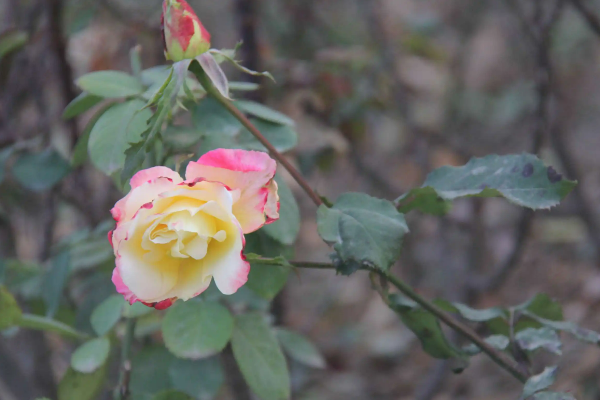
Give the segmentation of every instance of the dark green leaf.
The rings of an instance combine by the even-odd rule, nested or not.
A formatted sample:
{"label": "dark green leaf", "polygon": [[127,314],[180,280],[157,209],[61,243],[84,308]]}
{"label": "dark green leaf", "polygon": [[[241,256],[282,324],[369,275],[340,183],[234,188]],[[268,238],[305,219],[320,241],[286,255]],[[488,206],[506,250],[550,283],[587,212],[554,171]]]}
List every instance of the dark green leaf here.
{"label": "dark green leaf", "polygon": [[404,216],[397,211],[392,203],[388,201],[374,198],[362,193],[347,193],[341,195],[333,207],[319,206],[317,219],[319,235],[327,242],[333,244],[343,263],[357,264],[368,267],[374,267],[386,272],[400,255],[401,245],[403,237],[408,231]]}
{"label": "dark green leaf", "polygon": [[168,126],[163,134],[163,138],[166,145],[172,147],[175,151],[180,152],[193,153],[193,146],[197,144],[202,138],[200,131],[196,128],[190,127]]}
{"label": "dark green leaf", "polygon": [[116,294],[109,297],[98,306],[94,310],[90,318],[91,324],[95,332],[100,336],[104,335],[114,327],[121,317],[123,309],[126,304],[126,302],[121,295]]}
{"label": "dark green leaf", "polygon": [[533,155],[528,154],[502,156],[492,155],[482,158],[471,159],[464,167],[442,167],[429,174],[424,184],[421,188],[414,189],[396,200],[401,212],[407,212],[416,208],[423,212],[441,215],[448,209],[447,201],[469,196],[488,197],[503,197],[515,204],[532,209],[547,209],[557,205],[575,187],[576,182],[566,180],[551,167],[545,166],[543,162]]}
{"label": "dark green leaf", "polygon": [[83,92],[68,104],[63,113],[62,119],[68,120],[83,113],[87,111],[102,101],[103,99],[102,97],[93,95],[85,92]]}
{"label": "dark green leaf", "polygon": [[13,326],[17,325],[21,317],[22,313],[15,299],[12,295],[4,286],[0,286],[0,331]]}
{"label": "dark green leaf", "polygon": [[294,195],[281,175],[278,174],[274,177],[278,185],[278,192],[280,199],[280,211],[279,209],[280,219],[263,227],[263,231],[272,238],[284,244],[289,245],[294,244],[300,229],[300,211]]}
{"label": "dark green leaf", "polygon": [[543,372],[537,375],[530,377],[525,384],[521,398],[521,400],[525,400],[537,392],[546,389],[554,383],[556,376],[558,368],[555,366],[545,368]]}
{"label": "dark green leaf", "polygon": [[70,172],[70,165],[60,154],[53,149],[49,148],[39,153],[24,153],[18,158],[13,166],[12,171],[13,176],[25,187],[34,191],[44,191],[53,187]]}
{"label": "dark green leaf", "polygon": [[147,306],[140,302],[137,302],[131,305],[125,303],[123,310],[123,316],[127,318],[137,318],[148,314],[152,312],[153,308]]}
{"label": "dark green leaf", "polygon": [[22,314],[18,322],[18,326],[25,328],[57,333],[64,336],[77,339],[86,338],[86,335],[77,331],[69,325],[49,318],[31,314]]}
{"label": "dark green leaf", "polygon": [[[285,246],[267,236],[262,232],[246,235],[246,241],[245,254],[248,260],[251,264],[251,268],[246,286],[261,297],[268,300],[272,300],[281,290],[285,286],[292,266],[287,262],[286,257],[292,257],[293,251],[289,246]],[[270,261],[260,260],[263,258],[270,258]],[[251,253],[258,253],[258,255]]]}
{"label": "dark green leaf", "polygon": [[195,301],[179,302],[169,309],[163,321],[163,335],[166,347],[176,356],[189,359],[198,359],[208,357],[221,351],[227,344],[231,337],[233,329],[233,319],[229,311],[219,303],[211,302],[201,302]]}
{"label": "dark green leaf", "polygon": [[290,379],[285,359],[275,336],[261,314],[255,313],[236,316],[234,333],[232,339],[232,345],[234,356],[247,383],[256,395],[263,400],[286,400],[290,398]]}
{"label": "dark green leaf", "polygon": [[545,294],[539,294],[530,300],[514,308],[516,311],[520,311],[523,315],[521,315],[515,326],[515,332],[528,328],[538,328],[542,327],[542,324],[527,315],[529,313],[541,318],[554,321],[562,321],[563,319],[562,307],[559,302],[551,298]]}
{"label": "dark green leaf", "polygon": [[88,146],[90,157],[95,166],[106,174],[111,175],[124,167],[125,161],[125,152],[128,148],[130,143],[134,143],[140,140],[142,132],[146,130],[147,126],[147,122],[152,116],[151,112],[147,109],[140,111],[145,105],[141,100],[133,100],[128,102],[115,105],[109,109],[102,115],[94,126],[91,132]]}
{"label": "dark green leaf", "polygon": [[211,97],[207,97],[201,101],[192,109],[193,123],[200,133],[206,137],[223,135],[233,137],[238,135],[243,128],[240,122],[232,115],[217,101]]}
{"label": "dark green leaf", "polygon": [[151,399],[152,397],[143,395],[153,395],[165,390],[174,389],[169,376],[169,370],[175,358],[164,346],[154,346],[152,347],[146,347],[135,354],[132,360],[132,365],[130,385],[130,390],[134,399],[146,398]]}
{"label": "dark green leaf", "polygon": [[75,371],[83,373],[92,373],[105,364],[105,363],[108,358],[110,350],[110,342],[107,337],[93,339],[83,344],[72,354],[71,361],[71,366]]}
{"label": "dark green leaf", "polygon": [[[509,346],[510,342],[509,338],[503,335],[492,335],[484,339],[486,343],[487,343],[496,349],[500,350],[504,350]],[[478,355],[482,350],[474,344],[469,344],[461,349],[470,356]]]}
{"label": "dark green leaf", "polygon": [[99,71],[87,74],[79,78],[76,82],[81,89],[91,94],[105,98],[118,98],[138,95],[144,92],[144,87],[137,78],[126,73],[118,71]]}
{"label": "dark green leaf", "polygon": [[24,31],[19,30],[15,30],[4,33],[0,36],[0,61],[6,56],[11,53],[20,49],[26,45],[29,39],[29,35]]}
{"label": "dark green leaf", "polygon": [[159,393],[153,397],[152,396],[152,400],[194,400],[193,398],[189,396],[185,393],[175,390],[169,390]]}
{"label": "dark green leaf", "polygon": [[434,315],[419,307],[411,301],[397,295],[390,295],[391,306],[398,314],[403,322],[417,337],[421,343],[423,350],[433,357],[441,359],[461,359],[465,357],[458,349],[449,342],[441,328],[439,321]]}
{"label": "dark green leaf", "polygon": [[46,304],[46,317],[53,318],[59,307],[65,285],[71,269],[69,253],[67,251],[63,251],[52,258],[50,268],[47,273],[44,280],[42,296]]}
{"label": "dark green leaf", "polygon": [[260,119],[277,124],[283,125],[294,126],[295,124],[294,120],[284,114],[281,113],[256,102],[243,100],[239,100],[234,102],[234,104],[237,108],[246,113],[254,116]]}
{"label": "dark green leaf", "polygon": [[527,328],[516,333],[515,338],[518,345],[521,349],[528,351],[533,351],[542,348],[557,355],[561,355],[562,344],[555,330],[547,327],[537,329],[533,328]]}
{"label": "dark green leaf", "polygon": [[225,377],[222,365],[219,356],[206,359],[198,360],[189,360],[177,359],[172,362],[169,371],[169,375],[175,388],[199,400],[210,400],[216,395],[225,381]]}
{"label": "dark green leaf", "polygon": [[104,366],[89,374],[78,372],[71,368],[69,368],[59,384],[58,389],[58,400],[93,400],[99,395],[104,385],[107,371],[107,363]]}
{"label": "dark green leaf", "polygon": [[276,331],[277,337],[284,350],[291,358],[300,363],[315,368],[325,368],[326,366],[325,360],[315,345],[299,333],[284,329],[277,329]]}

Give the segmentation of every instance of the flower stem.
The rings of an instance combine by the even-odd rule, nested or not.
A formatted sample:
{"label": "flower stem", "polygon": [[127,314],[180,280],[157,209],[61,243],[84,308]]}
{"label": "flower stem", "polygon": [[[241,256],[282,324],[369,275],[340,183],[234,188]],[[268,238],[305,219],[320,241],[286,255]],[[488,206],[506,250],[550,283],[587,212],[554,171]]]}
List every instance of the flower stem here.
{"label": "flower stem", "polygon": [[189,68],[196,76],[198,80],[209,95],[211,96],[227,109],[262,145],[266,147],[272,157],[276,159],[290,174],[308,195],[315,204],[319,206],[324,203],[301,174],[262,134],[242,112],[236,108],[234,104],[228,99],[223,96],[214,86],[202,68],[196,63],[192,63]]}
{"label": "flower stem", "polygon": [[115,389],[114,396],[114,400],[124,400],[128,398],[129,394],[129,385],[131,370],[131,359],[130,361],[131,346],[133,339],[135,330],[136,320],[135,318],[129,318],[127,322],[125,335],[123,339],[121,354],[121,368],[118,387]]}
{"label": "flower stem", "polygon": [[[406,283],[394,276],[386,272],[373,268],[365,268],[363,270],[374,272],[392,284],[403,294],[418,304],[424,309],[428,311],[449,327],[461,334],[478,347],[481,351],[487,355],[497,364],[508,372],[520,382],[525,383],[529,377],[520,370],[518,363],[503,353],[497,350],[484,341],[478,334],[469,327],[457,320],[449,314],[418,294]],[[323,263],[301,262],[292,261],[290,264],[297,268],[318,269],[335,269],[334,264]]]}

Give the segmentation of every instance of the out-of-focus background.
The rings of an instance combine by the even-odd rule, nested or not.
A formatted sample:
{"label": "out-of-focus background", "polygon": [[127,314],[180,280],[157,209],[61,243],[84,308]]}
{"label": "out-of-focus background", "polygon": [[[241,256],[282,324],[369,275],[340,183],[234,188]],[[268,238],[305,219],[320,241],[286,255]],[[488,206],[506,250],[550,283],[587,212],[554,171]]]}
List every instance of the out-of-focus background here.
{"label": "out-of-focus background", "polygon": [[[421,183],[429,171],[443,165],[462,165],[473,155],[534,152],[580,185],[559,208],[534,214],[495,199],[464,199],[443,219],[411,213],[408,221],[411,231],[395,271],[428,297],[440,296],[476,307],[517,304],[542,291],[561,301],[566,319],[600,331],[600,0],[189,0],[212,36],[212,48],[230,48],[243,39],[238,58],[251,69],[271,71],[278,84],[262,80],[262,89],[247,95],[292,117],[296,121],[300,144],[289,156],[320,194],[333,198],[346,191],[362,191],[391,200]],[[272,307],[279,323],[305,333],[318,345],[329,365],[323,372],[292,364],[293,398],[311,400],[417,399],[518,399],[521,387],[484,357],[475,358],[465,373],[454,375],[448,362],[434,360],[423,352],[416,338],[382,302],[363,274],[341,277],[327,271],[305,271],[293,276]],[[0,47],[0,147],[51,144],[67,158],[93,113],[65,122],[61,117],[64,107],[79,93],[72,82],[84,73],[108,69],[130,71],[129,51],[139,44],[144,68],[165,64],[160,31],[161,0],[0,0],[0,39],[16,35],[11,52]],[[7,177],[0,186],[0,258],[38,262],[48,258],[51,245],[80,227],[95,227],[109,217],[109,210],[120,195],[112,182],[87,163],[53,190],[34,194]],[[26,399],[54,391],[68,364],[72,346],[58,337],[37,332],[0,336],[0,400]],[[600,399],[600,350],[565,338],[558,389],[584,400]],[[306,195],[290,181],[300,205],[303,221],[295,259],[325,261],[330,250],[316,234],[315,208]],[[223,390],[218,399],[236,398],[232,390]],[[227,75],[247,80],[231,68]]]}

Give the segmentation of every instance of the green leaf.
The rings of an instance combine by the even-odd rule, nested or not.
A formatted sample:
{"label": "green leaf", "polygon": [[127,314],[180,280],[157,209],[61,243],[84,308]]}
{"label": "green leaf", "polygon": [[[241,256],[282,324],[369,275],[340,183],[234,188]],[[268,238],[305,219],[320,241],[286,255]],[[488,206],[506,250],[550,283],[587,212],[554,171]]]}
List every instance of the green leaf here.
{"label": "green leaf", "polygon": [[47,272],[44,280],[42,296],[46,304],[46,316],[50,318],[54,317],[59,307],[65,285],[66,285],[71,269],[69,253],[67,251],[63,251],[52,258],[50,269]]}
{"label": "green leaf", "polygon": [[143,398],[151,398],[151,396],[143,397],[143,395],[152,395],[168,389],[174,389],[169,376],[169,369],[175,359],[163,346],[154,346],[152,347],[146,347],[135,354],[132,360],[132,365],[130,385],[130,390],[134,399]]}
{"label": "green leaf", "polygon": [[460,314],[464,319],[474,322],[484,322],[492,320],[499,317],[506,318],[507,312],[501,308],[495,307],[484,309],[474,309],[463,304],[459,303],[452,303],[439,299],[434,302],[446,311]]}
{"label": "green leaf", "polygon": [[103,367],[99,368],[94,372],[89,374],[78,372],[71,368],[69,368],[59,384],[58,389],[58,400],[94,400],[99,394],[104,386],[107,373],[107,368],[108,364],[106,363]]}
{"label": "green leaf", "polygon": [[[498,350],[503,350],[507,349],[510,343],[510,339],[503,335],[492,335],[486,338],[485,337],[485,342],[493,347]],[[462,348],[462,351],[471,356],[478,355],[482,350],[474,344],[470,344]]]}
{"label": "green leaf", "polygon": [[39,153],[25,153],[19,156],[12,168],[12,174],[23,186],[33,191],[44,191],[50,189],[66,176],[70,171],[70,165],[58,152],[51,148],[48,148]]}
{"label": "green leaf", "polygon": [[262,400],[285,400],[290,398],[290,379],[285,359],[275,336],[267,323],[259,313],[250,313],[236,316],[235,327],[232,339],[232,347],[235,358],[246,381],[255,394]]}
{"label": "green leaf", "polygon": [[580,327],[574,323],[565,321],[554,321],[545,319],[527,311],[523,312],[539,324],[555,330],[569,333],[579,340],[596,345],[600,345],[600,334],[594,331]]}
{"label": "green leaf", "polygon": [[564,393],[547,391],[542,391],[544,392],[539,392],[530,397],[530,400],[576,400],[574,396],[568,393]]}
{"label": "green leaf", "polygon": [[367,267],[387,271],[400,255],[402,239],[408,231],[404,216],[397,211],[392,203],[388,201],[374,198],[362,193],[347,193],[340,196],[332,208],[328,208],[323,205],[319,207],[317,216],[318,230],[320,235],[324,241],[333,244],[343,263],[349,263]]}
{"label": "green leaf", "polygon": [[238,135],[243,128],[240,122],[232,115],[216,100],[212,97],[208,96],[192,108],[192,114],[194,126],[198,129],[200,133],[206,137],[223,135],[233,137]]}
{"label": "green leaf", "polygon": [[92,313],[90,320],[92,326],[95,332],[100,336],[104,335],[114,327],[121,317],[124,306],[127,304],[121,295],[116,294],[109,297],[96,307]]}
{"label": "green leaf", "polygon": [[516,333],[515,338],[516,342],[521,349],[528,351],[533,351],[541,348],[560,356],[562,353],[562,344],[555,330],[547,327],[537,329],[533,328],[527,328]]}
{"label": "green leaf", "polygon": [[234,58],[237,47],[233,50],[222,50],[212,49],[208,51],[215,56],[218,63],[220,63],[226,60],[233,64],[237,69],[247,74],[254,76],[259,76],[266,77],[270,79],[274,82],[276,82],[272,75],[268,72],[259,72],[251,70],[238,63]]}
{"label": "green leaf", "polygon": [[0,331],[13,326],[17,325],[20,320],[22,314],[21,310],[12,294],[4,286],[0,286]]}
{"label": "green leaf", "polygon": [[0,35],[0,61],[7,55],[20,49],[26,45],[29,39],[29,36],[27,32],[19,30],[12,31],[6,32]]}
{"label": "green leaf", "polygon": [[113,106],[113,102],[99,109],[89,121],[80,136],[74,149],[71,161],[72,168],[76,168],[84,164],[88,158],[88,147],[90,135],[92,130],[99,119],[109,108]]}
{"label": "green leaf", "polygon": [[68,120],[83,113],[87,111],[102,101],[103,99],[102,97],[93,95],[85,92],[83,92],[69,103],[65,109],[62,116],[63,119]]}
{"label": "green leaf", "polygon": [[31,314],[23,314],[18,321],[18,326],[25,328],[33,329],[57,333],[66,337],[78,339],[89,337],[86,334],[79,332],[70,326],[61,322],[48,318]]}
{"label": "green leaf", "polygon": [[503,197],[514,204],[533,209],[547,209],[559,204],[575,186],[576,182],[566,180],[551,167],[545,166],[543,162],[535,156],[530,154],[504,156],[492,155],[482,158],[471,159],[464,167],[442,167],[429,174],[424,184],[421,188],[414,189],[396,200],[398,208],[402,213],[417,209],[423,212],[438,215],[444,214],[448,209],[447,201],[463,197],[475,196],[480,197]]}
{"label": "green leaf", "polygon": [[217,356],[206,359],[198,360],[189,360],[177,359],[173,361],[169,369],[169,375],[174,387],[179,390],[199,400],[209,400],[216,396],[225,381],[225,377],[222,364],[219,357]]}
{"label": "green leaf", "polygon": [[283,244],[290,245],[294,244],[298,235],[300,228],[300,213],[298,205],[292,192],[287,184],[280,174],[276,174],[275,179],[278,185],[278,192],[280,200],[279,220],[264,226],[262,229],[267,235]]}
{"label": "green leaf", "polygon": [[260,85],[256,83],[250,82],[240,82],[230,81],[229,83],[229,87],[230,91],[254,91],[260,88]]}
{"label": "green leaf", "polygon": [[559,368],[555,366],[545,368],[543,372],[537,375],[530,377],[525,384],[520,400],[524,400],[528,398],[537,392],[546,389],[554,383],[558,369]]}
{"label": "green leaf", "polygon": [[106,174],[111,175],[124,167],[125,161],[125,151],[129,148],[129,143],[133,143],[139,141],[142,133],[147,129],[147,122],[152,116],[151,112],[147,109],[140,111],[144,106],[144,102],[140,100],[133,100],[128,102],[115,105],[109,109],[102,115],[94,126],[90,134],[88,147],[91,160],[95,166]]}
{"label": "green leaf", "polygon": [[206,358],[219,352],[225,348],[231,337],[233,329],[233,319],[229,311],[219,303],[211,302],[201,302],[195,301],[179,302],[169,309],[163,321],[163,335],[166,347],[175,355],[182,358],[193,359]]}
{"label": "green leaf", "polygon": [[153,399],[151,400],[194,400],[193,398],[189,396],[185,393],[175,390],[168,390],[160,393],[151,398]]}
{"label": "green leaf", "polygon": [[315,345],[299,333],[284,329],[277,329],[276,331],[277,337],[284,350],[291,358],[300,363],[315,368],[325,368],[326,364],[325,360]]}
{"label": "green leaf", "polygon": [[397,312],[403,322],[417,337],[421,343],[423,350],[433,357],[441,359],[463,359],[465,355],[448,341],[442,330],[438,319],[431,313],[419,307],[413,302],[398,295],[389,295],[390,305],[393,310]]}
{"label": "green leaf", "polygon": [[[258,119],[250,118],[250,120],[254,125],[273,146],[280,152],[285,152],[296,147],[298,141],[297,134],[293,128],[287,125],[281,125]],[[248,150],[255,150],[267,152],[267,150],[248,130],[244,128],[236,139],[238,145],[241,148]]]}
{"label": "green leaf", "polygon": [[208,51],[196,57],[196,59],[214,86],[222,96],[229,99],[229,89],[227,77],[217,62],[212,55]]}
{"label": "green leaf", "polygon": [[147,306],[140,302],[137,302],[131,305],[130,305],[125,302],[123,309],[123,316],[127,318],[137,318],[148,314],[152,312],[153,308]]}
{"label": "green leaf", "polygon": [[144,87],[140,81],[135,77],[120,71],[99,71],[87,74],[79,78],[76,83],[82,90],[91,94],[104,98],[118,98],[138,95],[144,93]]}
{"label": "green leaf", "polygon": [[246,113],[254,116],[260,119],[277,124],[283,125],[294,126],[295,124],[294,120],[284,114],[274,110],[259,103],[251,101],[243,100],[239,100],[234,102],[234,104],[237,108]]}
{"label": "green leaf", "polygon": [[[246,235],[246,241],[245,254],[248,260],[251,264],[251,268],[246,286],[261,297],[268,300],[272,300],[281,290],[285,286],[292,266],[287,262],[286,257],[292,257],[294,251],[289,246],[285,246],[259,231],[256,233]],[[257,253],[261,255],[259,256],[251,253]],[[269,260],[264,259],[269,256]]]}
{"label": "green leaf", "polygon": [[71,366],[75,371],[83,373],[92,373],[105,364],[105,363],[108,358],[110,350],[110,342],[107,337],[93,339],[81,345],[73,354],[71,358]]}

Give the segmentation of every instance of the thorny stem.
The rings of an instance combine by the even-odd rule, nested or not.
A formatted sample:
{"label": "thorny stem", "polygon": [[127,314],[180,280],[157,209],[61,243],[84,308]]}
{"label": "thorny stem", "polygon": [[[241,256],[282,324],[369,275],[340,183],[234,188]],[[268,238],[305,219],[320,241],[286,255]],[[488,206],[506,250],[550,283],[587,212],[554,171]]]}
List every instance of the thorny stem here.
{"label": "thorny stem", "polygon": [[127,320],[126,330],[122,345],[121,358],[121,368],[118,387],[116,389],[114,393],[114,400],[124,400],[128,398],[129,394],[129,385],[131,370],[131,358],[130,360],[131,346],[134,336],[136,321],[134,317]]}
{"label": "thorny stem", "polygon": [[[460,322],[440,308],[418,294],[407,284],[393,275],[375,268],[365,268],[363,270],[375,273],[393,285],[403,294],[437,317],[441,321],[448,326],[465,337],[474,344],[497,364],[508,372],[519,381],[523,383],[527,382],[528,376],[522,372],[517,362],[488,344],[474,331],[469,327]],[[323,263],[301,262],[290,262],[294,267],[312,269],[335,269],[334,264]],[[384,302],[389,305],[388,299],[384,298]],[[382,297],[385,296],[381,293]]]}
{"label": "thorny stem", "polygon": [[214,86],[202,68],[195,67],[193,62],[191,69],[194,73],[205,90],[211,96],[227,109],[245,128],[249,130],[252,134],[262,145],[266,147],[272,157],[276,159],[290,174],[308,195],[315,204],[319,206],[324,203],[301,174],[262,134],[241,111],[236,108],[231,101],[223,96]]}

